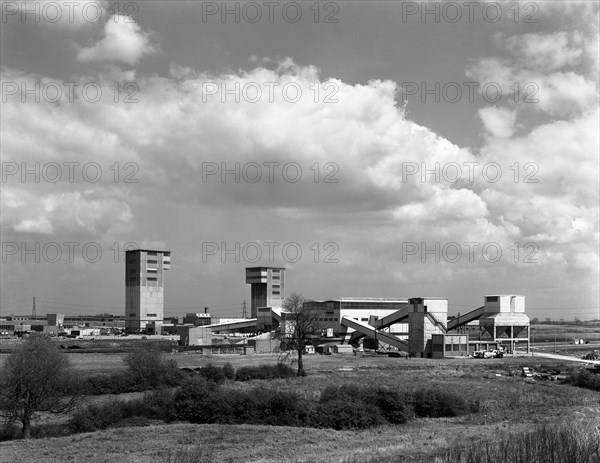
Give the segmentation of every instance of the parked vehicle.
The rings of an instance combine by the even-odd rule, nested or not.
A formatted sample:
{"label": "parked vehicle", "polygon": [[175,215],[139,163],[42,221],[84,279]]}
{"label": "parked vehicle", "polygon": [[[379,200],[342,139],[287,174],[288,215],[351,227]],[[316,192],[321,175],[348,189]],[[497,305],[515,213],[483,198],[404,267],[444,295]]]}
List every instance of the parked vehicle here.
{"label": "parked vehicle", "polygon": [[484,359],[493,358],[503,358],[505,352],[501,349],[495,349],[491,351],[483,351],[485,350],[476,351],[473,353],[473,357],[476,358],[486,358]]}
{"label": "parked vehicle", "polygon": [[594,350],[594,351],[583,356],[582,359],[587,360],[599,360],[600,358],[600,351],[596,350]]}

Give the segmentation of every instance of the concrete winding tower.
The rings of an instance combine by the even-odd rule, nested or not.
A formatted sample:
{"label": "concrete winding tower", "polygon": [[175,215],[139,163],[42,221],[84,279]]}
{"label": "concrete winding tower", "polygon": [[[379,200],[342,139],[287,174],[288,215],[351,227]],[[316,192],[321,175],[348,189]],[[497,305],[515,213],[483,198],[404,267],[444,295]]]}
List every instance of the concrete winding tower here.
{"label": "concrete winding tower", "polygon": [[251,285],[251,318],[257,318],[258,310],[259,307],[265,307],[282,306],[285,296],[284,287],[285,289],[285,268],[279,267],[248,267],[246,270],[246,283]]}
{"label": "concrete winding tower", "polygon": [[146,329],[147,325],[152,324],[156,330],[158,325],[162,324],[164,317],[164,271],[170,270],[170,252],[165,251],[138,249],[136,250],[126,251],[126,273],[125,277],[126,291],[126,328],[130,330],[141,330]]}

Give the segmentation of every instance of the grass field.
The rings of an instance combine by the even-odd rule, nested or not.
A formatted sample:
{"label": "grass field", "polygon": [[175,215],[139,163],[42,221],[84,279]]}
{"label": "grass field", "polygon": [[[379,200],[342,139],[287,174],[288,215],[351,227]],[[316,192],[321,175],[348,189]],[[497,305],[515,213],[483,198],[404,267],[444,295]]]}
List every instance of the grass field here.
{"label": "grass field", "polygon": [[[392,454],[402,454],[401,462],[411,463],[419,456],[430,454],[435,449],[447,446],[456,440],[472,439],[487,436],[491,438],[509,430],[507,423],[497,423],[485,425],[463,423],[459,421],[427,419],[420,422],[398,427],[387,426],[366,431],[340,431],[303,428],[238,425],[203,425],[181,424],[118,429],[78,435],[69,438],[49,439],[3,443],[0,449],[13,463],[26,463],[37,460],[50,463],[77,462],[111,462],[152,463],[164,461],[169,448],[173,453],[178,449],[201,449],[204,455],[203,462],[253,462],[272,463],[286,462],[319,463],[340,462],[353,458],[385,456]],[[510,432],[523,433],[532,426],[530,422],[510,426]]]}
{"label": "grass field", "polygon": [[[369,384],[412,390],[433,385],[460,392],[467,399],[480,401],[480,413],[455,418],[433,419],[417,419],[405,425],[379,427],[364,431],[339,431],[319,429],[239,425],[156,424],[148,427],[115,429],[60,438],[50,438],[0,443],[1,461],[20,462],[38,461],[43,462],[145,462],[160,463],[166,460],[169,451],[194,450],[202,454],[202,462],[309,462],[360,461],[361,457],[401,455],[400,461],[410,462],[437,449],[446,448],[457,440],[495,439],[508,433],[523,433],[541,423],[584,420],[592,425],[600,425],[600,397],[598,393],[551,381],[535,381],[518,376],[522,366],[529,366],[538,371],[558,369],[566,373],[575,371],[580,365],[537,358],[523,357],[484,360],[468,358],[439,360],[341,356],[307,356],[305,364],[309,376],[268,382],[231,383],[226,387],[247,389],[262,383],[269,387],[297,392],[307,399],[317,399],[324,387],[346,383]],[[165,356],[175,359],[180,366],[203,366],[209,363],[220,365],[229,362],[236,368],[246,365],[273,364],[280,358],[275,355],[238,356],[234,355],[204,356],[192,353],[178,353]],[[124,368],[122,359],[125,354],[69,353],[69,357],[77,369],[88,374],[114,371]],[[105,400],[104,395],[92,400]]]}
{"label": "grass field", "polygon": [[571,342],[575,338],[583,339],[595,343],[600,342],[600,324],[596,324],[588,321],[587,323],[578,325],[574,324],[564,324],[560,325],[548,324],[536,324],[531,326],[534,332],[534,340],[537,342],[552,342],[556,339],[559,342]]}

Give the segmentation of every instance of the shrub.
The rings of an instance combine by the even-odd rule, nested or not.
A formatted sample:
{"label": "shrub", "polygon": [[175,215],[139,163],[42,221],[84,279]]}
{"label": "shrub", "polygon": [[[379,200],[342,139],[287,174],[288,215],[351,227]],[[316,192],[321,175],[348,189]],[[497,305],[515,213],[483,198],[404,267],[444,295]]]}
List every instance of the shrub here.
{"label": "shrub", "polygon": [[463,398],[455,393],[436,388],[418,389],[414,394],[414,409],[416,416],[436,418],[437,417],[451,417],[463,415],[469,412],[469,406]]}
{"label": "shrub", "polygon": [[142,398],[125,401],[114,400],[98,405],[92,405],[77,411],[70,420],[67,428],[72,432],[90,432],[110,427],[143,426],[150,424],[150,420],[173,421],[176,417],[173,407],[174,401],[174,393],[169,391],[153,391],[145,394]]}
{"label": "shrub", "polygon": [[16,424],[9,422],[3,424],[0,428],[0,441],[7,441],[19,438],[21,437],[21,433]]}
{"label": "shrub", "polygon": [[91,405],[74,413],[69,422],[69,427],[72,431],[77,433],[82,432],[90,432],[107,428],[112,425],[119,422],[123,417],[122,406],[122,402],[117,400],[113,400],[100,405]]}
{"label": "shrub", "polygon": [[173,407],[175,415],[180,419],[196,423],[211,422],[206,420],[211,419],[214,413],[214,410],[211,404],[211,399],[216,395],[217,387],[216,383],[207,381],[204,377],[191,377],[186,380],[175,394]]}
{"label": "shrub", "polygon": [[251,396],[250,404],[251,422],[268,425],[285,426],[301,426],[305,425],[308,417],[309,404],[296,393],[289,391],[284,391],[268,388],[256,388],[246,394]]}
{"label": "shrub", "polygon": [[362,429],[383,424],[385,420],[378,407],[362,402],[350,403],[341,399],[335,399],[323,403],[319,403],[310,413],[308,417],[308,425],[312,427],[325,428],[332,428],[337,430],[348,429]]}
{"label": "shrub", "polygon": [[176,416],[173,409],[175,392],[167,390],[153,391],[145,393],[142,398],[130,400],[122,403],[122,412],[124,418],[141,417],[154,420],[159,420],[167,422],[175,420]]}
{"label": "shrub", "polygon": [[577,374],[571,377],[569,381],[572,385],[583,388],[590,389],[596,391],[600,391],[600,374],[594,374],[586,370],[580,370]]}
{"label": "shrub", "polygon": [[116,372],[109,374],[102,374],[86,377],[81,380],[79,388],[80,392],[85,395],[95,395],[116,394],[136,391],[136,386],[130,376],[125,372]]}
{"label": "shrub", "polygon": [[201,377],[187,380],[175,395],[173,408],[176,418],[194,423],[246,424],[259,424],[285,426],[302,426],[306,421],[308,406],[296,393],[266,388],[256,388],[249,391],[231,390],[220,388],[216,384]]}
{"label": "shrub", "polygon": [[321,394],[320,401],[322,403],[340,399],[344,399],[354,401],[361,400],[363,401],[368,398],[369,394],[368,390],[356,384],[345,384],[340,386],[329,386],[324,389]]}
{"label": "shrub", "polygon": [[414,417],[414,411],[411,403],[410,398],[398,391],[390,390],[379,388],[375,392],[372,402],[378,407],[387,421],[392,424],[404,424]]}
{"label": "shrub", "polygon": [[225,363],[225,364],[222,369],[226,379],[231,380],[235,380],[236,373],[231,363]]}
{"label": "shrub", "polygon": [[31,436],[34,438],[63,437],[71,434],[69,427],[63,424],[49,423],[47,424],[39,425],[32,427]]}
{"label": "shrub", "polygon": [[174,360],[164,360],[162,354],[159,350],[151,349],[137,349],[126,356],[124,361],[128,367],[128,375],[131,379],[135,390],[140,391],[162,387],[170,387],[179,385],[185,376],[180,370]]}
{"label": "shrub", "polygon": [[257,379],[261,380],[278,379],[298,376],[297,375],[296,371],[289,366],[282,363],[278,363],[275,365],[248,366],[239,368],[236,373],[236,381],[248,381]]}
{"label": "shrub", "polygon": [[199,374],[203,377],[210,381],[212,381],[218,384],[223,384],[227,378],[225,374],[224,369],[213,365],[209,363],[208,365],[200,369]]}
{"label": "shrub", "polygon": [[353,403],[364,403],[378,408],[387,421],[393,424],[398,424],[405,423],[413,417],[414,413],[412,407],[412,398],[405,395],[398,391],[381,388],[374,388],[362,387],[355,384],[347,384],[340,386],[328,386],[321,394],[320,402],[325,403],[338,400],[344,400]]}
{"label": "shrub", "polygon": [[264,373],[264,369],[254,366],[245,366],[239,368],[236,372],[236,381],[249,381],[255,379],[266,379]]}

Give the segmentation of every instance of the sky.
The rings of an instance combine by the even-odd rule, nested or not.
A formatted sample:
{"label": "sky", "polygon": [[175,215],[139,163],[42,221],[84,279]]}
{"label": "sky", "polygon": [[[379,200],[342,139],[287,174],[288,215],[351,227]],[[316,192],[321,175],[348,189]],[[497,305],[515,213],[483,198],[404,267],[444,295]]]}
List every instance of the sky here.
{"label": "sky", "polygon": [[215,316],[242,316],[242,301],[251,299],[243,268],[262,265],[286,267],[286,293],[297,292],[307,298],[436,296],[448,298],[450,315],[482,306],[484,295],[522,294],[530,318],[599,319],[599,8],[597,2],[437,2],[321,2],[77,1],[69,2],[3,1],[0,53],[2,104],[0,108],[2,252],[0,315],[31,313],[33,296],[38,314],[58,312],[69,314],[125,313],[124,250],[133,247],[171,251],[172,267],[165,276],[165,315],[208,310]]}

